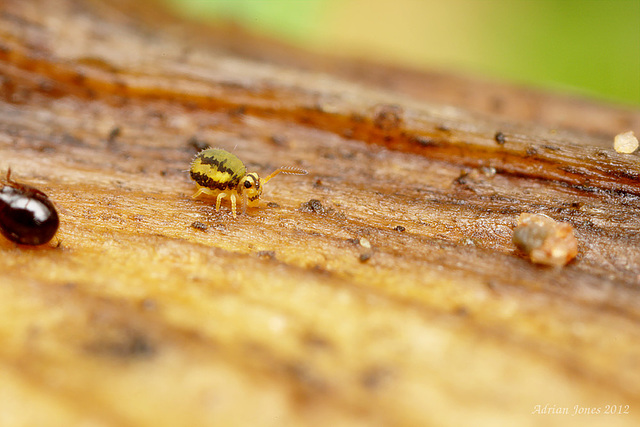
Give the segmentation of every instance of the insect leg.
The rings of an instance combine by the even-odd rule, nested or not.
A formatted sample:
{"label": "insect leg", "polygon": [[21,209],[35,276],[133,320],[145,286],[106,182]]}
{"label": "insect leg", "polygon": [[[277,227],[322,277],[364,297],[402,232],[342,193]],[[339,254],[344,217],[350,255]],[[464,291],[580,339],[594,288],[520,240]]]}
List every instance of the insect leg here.
{"label": "insect leg", "polygon": [[204,194],[208,196],[214,196],[215,194],[209,188],[203,187],[199,187],[197,191],[191,196],[193,200],[194,199],[197,199],[200,195]]}
{"label": "insect leg", "polygon": [[233,192],[230,196],[232,209],[232,214],[235,219],[236,217],[236,196]]}
{"label": "insect leg", "polygon": [[242,199],[243,208],[242,213],[245,214],[246,214],[247,207],[248,205],[248,196],[246,192],[243,192],[243,201]]}
{"label": "insect leg", "polygon": [[216,199],[216,211],[219,211],[221,204],[222,200],[226,195],[227,197],[227,193],[223,192],[222,192],[220,193],[219,193]]}

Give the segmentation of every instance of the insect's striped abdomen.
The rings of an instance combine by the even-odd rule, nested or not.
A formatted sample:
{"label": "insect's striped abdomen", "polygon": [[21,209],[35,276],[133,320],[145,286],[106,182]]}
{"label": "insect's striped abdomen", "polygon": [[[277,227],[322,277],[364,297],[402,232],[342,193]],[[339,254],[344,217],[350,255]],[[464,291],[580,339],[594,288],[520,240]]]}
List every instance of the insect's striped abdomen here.
{"label": "insect's striped abdomen", "polygon": [[235,189],[242,177],[246,176],[246,168],[240,159],[236,156],[222,149],[206,149],[199,153],[195,158],[191,164],[190,173],[192,179],[199,185],[215,190],[221,190]]}

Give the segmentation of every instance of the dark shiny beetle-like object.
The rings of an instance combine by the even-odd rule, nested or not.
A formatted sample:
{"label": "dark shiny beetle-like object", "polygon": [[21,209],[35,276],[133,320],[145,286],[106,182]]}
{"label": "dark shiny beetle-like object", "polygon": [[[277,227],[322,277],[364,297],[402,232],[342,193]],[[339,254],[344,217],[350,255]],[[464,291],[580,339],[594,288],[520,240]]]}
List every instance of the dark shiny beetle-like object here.
{"label": "dark shiny beetle-like object", "polygon": [[15,182],[10,178],[11,170],[7,171],[7,184],[0,189],[0,233],[8,239],[16,243],[27,245],[40,245],[49,242],[55,234],[59,225],[59,220],[57,212],[53,204],[45,194],[36,188]]}

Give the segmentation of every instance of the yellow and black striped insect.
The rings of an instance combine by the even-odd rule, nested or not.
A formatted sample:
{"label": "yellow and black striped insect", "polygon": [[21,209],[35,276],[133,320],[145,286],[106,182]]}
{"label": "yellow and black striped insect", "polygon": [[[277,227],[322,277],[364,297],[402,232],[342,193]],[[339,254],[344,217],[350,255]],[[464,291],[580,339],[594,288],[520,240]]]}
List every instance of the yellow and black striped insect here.
{"label": "yellow and black striped insect", "polygon": [[230,198],[233,217],[236,218],[236,201],[240,196],[244,213],[247,206],[257,202],[263,190],[263,186],[270,180],[279,173],[303,175],[308,171],[294,167],[280,167],[263,179],[255,172],[247,173],[245,165],[238,157],[222,149],[208,148],[197,154],[191,164],[190,175],[197,185],[197,190],[191,198],[195,199],[202,195],[216,197],[216,210],[219,211],[223,199],[228,196]]}

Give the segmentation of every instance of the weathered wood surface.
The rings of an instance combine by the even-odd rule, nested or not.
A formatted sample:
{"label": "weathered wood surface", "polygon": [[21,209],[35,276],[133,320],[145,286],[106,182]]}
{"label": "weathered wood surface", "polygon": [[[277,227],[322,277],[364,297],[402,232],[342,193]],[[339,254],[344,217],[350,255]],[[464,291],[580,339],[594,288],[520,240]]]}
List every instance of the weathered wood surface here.
{"label": "weathered wood surface", "polygon": [[[11,166],[15,179],[39,187],[55,201],[61,215],[60,244],[28,249],[0,239],[0,426],[345,425],[638,425],[640,398],[640,163],[638,155],[618,155],[611,148],[614,133],[640,128],[640,112],[459,78],[327,61],[271,45],[250,45],[251,37],[226,40],[219,31],[184,24],[155,9],[145,12],[141,3],[4,0],[0,12],[0,171]],[[284,163],[307,168],[309,176],[281,176],[268,184],[263,206],[233,220],[227,208],[218,213],[206,202],[190,200],[194,187],[184,170],[202,142],[234,151],[252,169],[265,174]],[[574,226],[581,252],[565,269],[534,266],[515,251],[510,238],[520,212],[544,213]],[[535,406],[555,408],[600,408],[598,415],[534,415]],[[629,414],[605,415],[606,405],[620,405]],[[480,114],[484,105],[522,107]],[[505,134],[505,144],[495,142],[497,131]],[[195,221],[207,225],[206,232],[191,226]]]}

